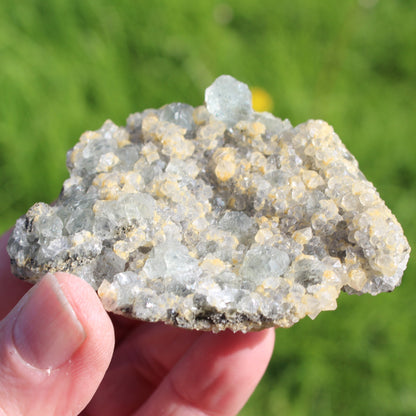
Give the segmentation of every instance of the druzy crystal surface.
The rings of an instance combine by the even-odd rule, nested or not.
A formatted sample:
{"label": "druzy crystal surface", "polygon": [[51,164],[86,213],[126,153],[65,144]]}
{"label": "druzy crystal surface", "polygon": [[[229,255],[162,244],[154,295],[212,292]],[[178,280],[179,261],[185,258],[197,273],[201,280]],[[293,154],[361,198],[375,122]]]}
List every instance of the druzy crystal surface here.
{"label": "druzy crystal surface", "polygon": [[195,108],[186,104],[176,103],[130,115],[124,128],[107,120],[99,130],[84,133],[66,158],[70,176],[64,183],[62,191],[55,204],[37,203],[17,222],[8,246],[14,274],[34,282],[47,272],[67,271],[82,277],[96,289],[107,310],[148,321],[162,321],[185,328],[218,331],[226,329],[249,331],[272,326],[289,327],[308,314],[312,319],[321,311],[334,309],[341,289],[351,294],[378,293],[392,290],[399,285],[408,260],[410,249],[400,225],[359,169],[357,161],[347,150],[331,126],[323,121],[308,121],[296,127],[270,114],[253,112],[249,87],[229,76],[221,76],[206,91],[204,105]]}

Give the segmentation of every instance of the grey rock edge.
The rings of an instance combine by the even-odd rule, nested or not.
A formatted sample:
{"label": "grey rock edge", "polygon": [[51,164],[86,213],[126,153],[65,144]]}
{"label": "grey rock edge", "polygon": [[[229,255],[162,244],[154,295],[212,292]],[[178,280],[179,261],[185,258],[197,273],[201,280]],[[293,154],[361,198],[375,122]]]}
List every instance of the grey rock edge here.
{"label": "grey rock edge", "polygon": [[327,122],[310,120],[296,127],[270,114],[253,112],[249,87],[229,76],[220,76],[206,91],[205,104],[195,108],[186,104],[176,103],[130,115],[125,128],[108,121],[98,130],[85,132],[66,158],[70,174],[55,205],[36,203],[16,224],[8,245],[13,273],[34,283],[47,272],[66,271],[80,276],[95,288],[108,311],[147,321],[162,321],[184,328],[215,331],[230,330],[243,332],[275,326],[289,327],[307,315],[314,319],[322,310],[334,310],[341,290],[354,294],[387,292],[399,285],[409,257],[410,248],[400,225],[359,169],[356,161]]}

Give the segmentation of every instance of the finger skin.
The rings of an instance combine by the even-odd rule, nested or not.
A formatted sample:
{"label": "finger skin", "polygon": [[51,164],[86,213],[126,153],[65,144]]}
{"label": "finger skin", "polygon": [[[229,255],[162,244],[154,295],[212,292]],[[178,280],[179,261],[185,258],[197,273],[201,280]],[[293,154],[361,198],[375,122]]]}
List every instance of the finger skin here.
{"label": "finger skin", "polygon": [[271,330],[247,334],[226,332],[220,334],[204,333],[171,327],[163,324],[142,323],[118,346],[109,369],[96,394],[86,410],[85,415],[92,416],[108,416],[116,414],[120,416],[141,415],[229,415],[237,414],[249,397],[261,378],[269,361],[273,348],[275,331]]}
{"label": "finger skin", "polygon": [[[13,338],[13,325],[22,306],[24,299],[10,313],[0,324],[0,412],[9,415],[24,416],[39,415],[45,416],[54,415],[78,415],[91,399],[104,375],[110,361],[114,345],[114,333],[111,321],[102,306],[95,292],[88,284],[77,277],[64,273],[57,273],[56,277],[64,295],[70,304],[85,331],[86,336],[84,341],[68,360],[57,368],[47,370],[33,367],[26,362],[19,353]],[[42,325],[34,319],[33,325]]]}
{"label": "finger skin", "polygon": [[235,334],[228,331],[220,334],[205,334],[196,341],[163,381],[159,387],[144,405],[133,415],[138,416],[149,416],[159,414],[169,416],[223,415],[227,416],[236,415],[246,402],[263,375],[272,354],[274,342],[274,330],[266,330],[261,332],[244,334],[239,333]]}
{"label": "finger skin", "polygon": [[203,333],[173,327],[160,323],[151,323],[141,322],[123,341],[117,348],[108,371],[95,396],[87,408],[87,415],[111,416],[116,414],[120,416],[130,415],[142,405],[155,390],[182,356],[189,348]]}

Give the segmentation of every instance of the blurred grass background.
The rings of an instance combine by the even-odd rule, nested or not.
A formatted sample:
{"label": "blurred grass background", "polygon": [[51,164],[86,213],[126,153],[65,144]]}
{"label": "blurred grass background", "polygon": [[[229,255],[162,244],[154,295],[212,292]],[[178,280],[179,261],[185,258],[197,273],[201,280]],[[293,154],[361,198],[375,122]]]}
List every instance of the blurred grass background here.
{"label": "blurred grass background", "polygon": [[[415,124],[416,104],[416,3],[412,0],[279,0],[238,0],[218,1],[156,0],[152,2],[124,0],[1,0],[0,10],[0,232],[5,230],[36,201],[53,201],[66,177],[65,153],[85,130],[98,128],[108,117],[122,125],[129,113],[177,101],[198,105],[202,103],[204,90],[218,75],[226,73],[268,92],[274,104],[274,114],[289,119],[295,124],[310,118],[323,118],[331,124],[360,163],[361,169],[376,186],[402,224],[411,246],[415,244],[416,168]],[[358,297],[340,296],[338,311],[320,314],[315,321],[305,320],[288,330],[277,329],[277,345],[271,364],[262,382],[240,415],[312,415],[416,415],[416,356],[415,261],[411,259],[401,287],[391,294]]]}

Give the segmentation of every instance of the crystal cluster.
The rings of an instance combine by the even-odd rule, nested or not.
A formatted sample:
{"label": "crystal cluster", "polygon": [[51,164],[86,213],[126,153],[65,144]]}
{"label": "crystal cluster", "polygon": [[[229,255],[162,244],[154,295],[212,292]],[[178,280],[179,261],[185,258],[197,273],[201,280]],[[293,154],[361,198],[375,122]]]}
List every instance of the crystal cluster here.
{"label": "crystal cluster", "polygon": [[186,328],[217,331],[227,329],[247,331],[273,326],[289,327],[308,314],[313,319],[321,310],[334,310],[341,290],[357,294],[390,291],[399,285],[408,260],[410,249],[400,225],[359,169],[356,159],[348,152],[331,126],[323,121],[309,121],[296,127],[270,114],[253,112],[249,87],[228,76],[221,76],[206,90],[205,105],[194,108],[186,104],[176,103],[130,115],[125,128],[108,121],[98,130],[84,133],[66,158],[70,174],[55,205],[37,203],[17,222],[8,246],[14,274],[34,282],[47,272],[67,271],[82,277],[96,289],[107,310],[148,321],[161,321]]}

